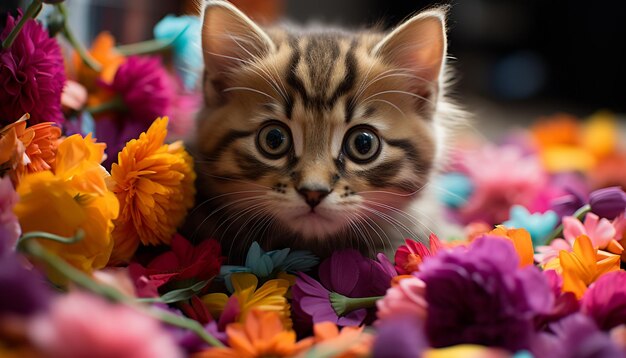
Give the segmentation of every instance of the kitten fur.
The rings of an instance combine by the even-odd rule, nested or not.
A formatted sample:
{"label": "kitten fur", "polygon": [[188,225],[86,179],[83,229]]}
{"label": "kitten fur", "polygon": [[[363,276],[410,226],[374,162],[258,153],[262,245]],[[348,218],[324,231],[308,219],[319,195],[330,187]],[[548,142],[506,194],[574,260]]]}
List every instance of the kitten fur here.
{"label": "kitten fur", "polygon": [[[195,240],[210,236],[219,238],[231,257],[241,255],[253,240],[259,241],[265,249],[288,247],[311,250],[323,257],[340,248],[352,247],[371,255],[381,251],[391,252],[408,237],[424,241],[431,231],[440,227],[441,212],[432,195],[434,184],[431,179],[444,166],[452,131],[464,114],[446,98],[446,58],[445,7],[435,8],[414,15],[390,33],[336,29],[276,27],[261,28],[227,1],[206,2],[203,11],[202,43],[205,62],[204,81],[205,105],[198,118],[198,126],[192,146],[196,161],[198,198],[188,234]],[[371,159],[359,160],[348,153],[367,152]],[[288,149],[283,153],[263,153],[264,148],[274,150],[273,146]],[[356,147],[358,140],[370,138],[370,145]],[[377,153],[372,153],[375,147],[376,137],[380,144]]]}

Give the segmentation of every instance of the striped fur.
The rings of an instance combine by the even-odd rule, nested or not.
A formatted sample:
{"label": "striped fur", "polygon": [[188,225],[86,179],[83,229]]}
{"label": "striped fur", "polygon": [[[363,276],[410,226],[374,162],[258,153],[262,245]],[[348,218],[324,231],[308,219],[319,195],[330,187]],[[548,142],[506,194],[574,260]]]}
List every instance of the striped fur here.
{"label": "striped fur", "polygon": [[[196,235],[200,232],[222,238],[232,250],[245,247],[253,240],[260,240],[268,248],[286,245],[311,249],[323,255],[337,248],[354,247],[372,253],[382,249],[392,250],[403,237],[425,238],[431,226],[417,213],[427,210],[423,200],[429,180],[444,161],[450,123],[458,112],[446,100],[444,94],[445,38],[442,8],[418,15],[390,35],[376,32],[275,28],[261,29],[227,2],[209,2],[204,13],[203,43],[206,64],[205,81],[205,109],[201,112],[194,145],[199,176],[198,187],[200,195]],[[381,140],[380,155],[370,163],[359,164],[348,156],[343,148],[346,134],[358,125],[371,127]],[[256,144],[259,131],[270,119],[288,128],[292,138],[292,147],[284,157],[274,159],[263,156]],[[313,210],[298,192],[303,188],[331,191]],[[414,31],[422,28],[427,35],[434,33],[439,39],[421,38]]]}

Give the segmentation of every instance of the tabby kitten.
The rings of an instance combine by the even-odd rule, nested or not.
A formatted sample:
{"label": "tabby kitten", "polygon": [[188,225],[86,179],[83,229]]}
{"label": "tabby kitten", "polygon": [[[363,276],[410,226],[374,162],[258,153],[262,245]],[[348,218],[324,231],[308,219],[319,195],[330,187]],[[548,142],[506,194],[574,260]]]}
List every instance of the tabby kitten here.
{"label": "tabby kitten", "polygon": [[444,98],[444,70],[446,57],[445,10],[433,9],[417,14],[388,34],[371,31],[350,32],[336,29],[261,28],[227,1],[211,1],[206,4],[203,14],[202,42],[205,62],[204,84],[205,108],[201,111],[195,141],[199,194],[196,228],[200,231],[222,238],[225,248],[244,250],[255,239],[267,248],[285,246],[310,249],[322,256],[341,247],[354,247],[370,254],[393,249],[406,237],[424,240],[436,225],[429,215],[438,215],[429,197],[429,181],[443,162],[450,121],[457,111]]}

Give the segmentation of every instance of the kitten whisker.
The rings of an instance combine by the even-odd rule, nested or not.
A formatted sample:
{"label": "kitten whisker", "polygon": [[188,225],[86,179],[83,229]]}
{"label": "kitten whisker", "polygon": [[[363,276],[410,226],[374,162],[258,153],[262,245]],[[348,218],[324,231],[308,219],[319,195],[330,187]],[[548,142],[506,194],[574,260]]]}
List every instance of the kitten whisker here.
{"label": "kitten whisker", "polygon": [[418,227],[422,226],[422,227],[428,231],[428,234],[433,232],[427,225],[416,217],[410,214],[405,211],[386,204],[370,200],[364,200],[368,203],[394,212],[401,215],[406,219],[407,219],[414,225]]}
{"label": "kitten whisker", "polygon": [[260,196],[254,196],[252,197],[248,197],[239,199],[232,202],[230,202],[221,206],[221,207],[214,210],[205,217],[192,234],[191,239],[193,242],[196,236],[199,232],[201,228],[208,220],[210,218],[215,214],[227,208],[242,202],[249,201],[262,200],[264,199]]}
{"label": "kitten whisker", "polygon": [[373,102],[381,102],[386,104],[392,107],[398,111],[400,112],[403,117],[406,117],[406,115],[399,107],[392,103],[392,102],[380,99],[372,99],[362,104],[365,105],[366,105]]}
{"label": "kitten whisker", "polygon": [[423,96],[413,93],[401,90],[384,90],[386,91],[381,91],[369,96],[362,101],[366,102],[370,99],[380,95],[393,93],[402,94],[408,95],[425,101],[434,106],[436,104],[429,99]]}

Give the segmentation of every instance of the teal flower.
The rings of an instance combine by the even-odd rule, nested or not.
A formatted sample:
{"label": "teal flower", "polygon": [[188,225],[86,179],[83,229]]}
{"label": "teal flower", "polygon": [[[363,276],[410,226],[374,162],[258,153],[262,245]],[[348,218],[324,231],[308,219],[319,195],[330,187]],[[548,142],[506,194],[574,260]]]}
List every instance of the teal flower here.
{"label": "teal flower", "polygon": [[198,85],[199,77],[202,71],[203,61],[201,46],[201,22],[198,16],[179,16],[167,15],[154,27],[154,36],[157,40],[168,41],[173,41],[172,45],[174,57],[174,64],[178,74],[182,78],[185,88],[189,90],[194,89]]}
{"label": "teal flower", "polygon": [[447,206],[449,207],[456,208],[463,206],[467,201],[473,190],[473,185],[469,178],[465,175],[460,173],[448,173],[440,176],[438,179],[439,200]]}
{"label": "teal flower", "polygon": [[294,273],[303,271],[307,271],[319,263],[319,259],[309,251],[301,250],[292,251],[288,248],[266,252],[263,250],[257,242],[253,242],[248,252],[244,266],[224,265],[221,268],[220,276],[224,278],[227,287],[230,292],[234,292],[230,278],[233,273],[239,273],[244,272],[251,273],[257,276],[261,282],[274,278],[281,272]]}
{"label": "teal flower", "polygon": [[554,229],[558,223],[559,219],[558,215],[554,211],[549,210],[542,214],[538,213],[531,214],[525,207],[518,205],[514,205],[510,210],[510,219],[502,224],[509,228],[524,228],[530,233],[534,248],[535,247],[545,244],[545,239]]}

